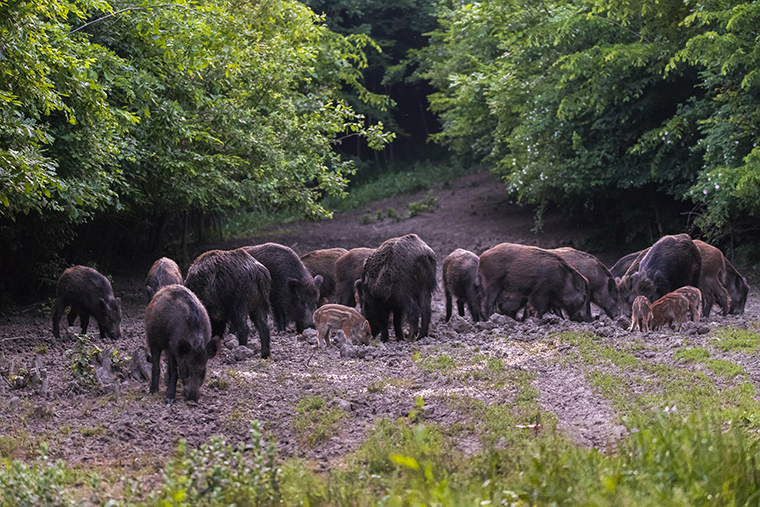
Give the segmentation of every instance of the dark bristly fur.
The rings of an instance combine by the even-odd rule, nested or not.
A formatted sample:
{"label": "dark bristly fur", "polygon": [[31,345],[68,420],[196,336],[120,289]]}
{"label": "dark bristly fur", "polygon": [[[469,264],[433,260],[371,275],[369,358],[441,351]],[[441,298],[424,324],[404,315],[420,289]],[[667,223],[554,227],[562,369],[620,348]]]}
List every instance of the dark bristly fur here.
{"label": "dark bristly fur", "polygon": [[72,327],[78,315],[80,321],[82,334],[86,334],[90,316],[93,316],[98,324],[101,338],[108,337],[115,340],[121,338],[121,327],[122,311],[120,298],[114,297],[112,286],[107,278],[94,269],[84,266],[74,266],[65,270],[58,281],[56,298],[53,309],[52,323],[54,336],[60,340],[60,320],[66,307],[71,307],[68,316],[68,324]]}
{"label": "dark bristly fur", "polygon": [[319,305],[336,302],[336,293],[335,266],[337,259],[349,252],[343,248],[331,248],[312,251],[301,256],[301,260],[307,269],[314,278],[319,274],[322,278],[322,283],[320,287]]}
{"label": "dark bristly fur", "polygon": [[176,262],[166,257],[162,257],[154,262],[150,269],[146,279],[146,290],[149,301],[159,289],[165,286],[175,284],[183,285],[183,279],[181,271]]}
{"label": "dark bristly fur", "polygon": [[355,282],[361,278],[362,272],[366,260],[376,249],[359,247],[350,250],[345,254],[336,260],[335,267],[336,295],[337,303],[345,306],[356,307]]}
{"label": "dark bristly fur", "polygon": [[591,294],[591,302],[600,307],[608,317],[616,317],[619,313],[619,294],[615,280],[611,273],[601,261],[591,254],[568,247],[549,250],[559,255],[572,267],[582,274],[589,283]]}
{"label": "dark bristly fur", "polygon": [[445,322],[449,321],[452,314],[452,297],[457,298],[457,307],[459,316],[464,316],[465,305],[467,306],[474,322],[478,322],[480,318],[481,304],[481,294],[477,276],[478,256],[472,252],[462,249],[456,249],[444,259],[442,276],[446,301],[446,311]]}

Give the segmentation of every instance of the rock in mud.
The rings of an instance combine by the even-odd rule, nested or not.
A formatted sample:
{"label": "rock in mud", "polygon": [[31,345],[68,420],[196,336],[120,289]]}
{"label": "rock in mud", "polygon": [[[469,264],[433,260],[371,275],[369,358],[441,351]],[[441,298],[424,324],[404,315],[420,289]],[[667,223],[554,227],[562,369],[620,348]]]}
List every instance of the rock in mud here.
{"label": "rock in mud", "polygon": [[252,357],[256,355],[256,352],[246,346],[240,345],[233,350],[233,354],[235,361],[243,361]]}
{"label": "rock in mud", "polygon": [[453,315],[450,321],[450,324],[453,330],[458,333],[461,334],[471,333],[473,330],[473,326],[469,321],[462,317],[458,315]]}
{"label": "rock in mud", "polygon": [[625,329],[629,329],[631,324],[631,321],[629,317],[623,316],[621,316],[616,319],[615,324],[619,327]]}
{"label": "rock in mud", "polygon": [[224,340],[224,345],[228,350],[232,350],[236,349],[239,345],[239,341],[238,340],[235,336],[231,335]]}

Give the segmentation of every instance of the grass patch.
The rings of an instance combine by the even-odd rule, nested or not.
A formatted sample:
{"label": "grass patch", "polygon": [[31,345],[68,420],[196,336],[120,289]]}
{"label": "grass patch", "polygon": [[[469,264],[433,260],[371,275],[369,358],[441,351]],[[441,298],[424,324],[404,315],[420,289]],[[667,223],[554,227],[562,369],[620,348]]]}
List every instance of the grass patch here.
{"label": "grass patch", "polygon": [[421,363],[422,367],[427,370],[433,372],[449,373],[455,369],[456,364],[453,358],[447,354],[438,355],[426,358]]}
{"label": "grass patch", "polygon": [[386,387],[386,383],[383,379],[379,381],[375,382],[367,386],[367,392],[372,393],[376,393],[384,391],[385,387]]}
{"label": "grass patch", "polygon": [[82,427],[78,430],[82,436],[86,438],[88,437],[97,436],[101,435],[105,433],[105,428],[99,425],[93,428]]}
{"label": "grass patch", "polygon": [[732,378],[739,376],[744,376],[745,372],[743,367],[730,361],[715,359],[709,359],[704,363],[717,375]]}
{"label": "grass patch", "polygon": [[698,347],[693,348],[681,349],[674,354],[674,359],[681,359],[688,362],[703,362],[709,358],[709,353],[706,349]]}
{"label": "grass patch", "polygon": [[760,334],[751,330],[746,330],[734,327],[721,327],[713,331],[712,336],[714,339],[713,343],[716,348],[724,352],[734,351],[753,352],[760,351]]}
{"label": "grass patch", "polygon": [[301,442],[311,447],[313,447],[330,439],[337,431],[336,426],[339,421],[347,416],[345,412],[336,407],[328,408],[324,399],[318,396],[307,396],[298,403],[295,408],[296,416],[293,423],[295,432]]}

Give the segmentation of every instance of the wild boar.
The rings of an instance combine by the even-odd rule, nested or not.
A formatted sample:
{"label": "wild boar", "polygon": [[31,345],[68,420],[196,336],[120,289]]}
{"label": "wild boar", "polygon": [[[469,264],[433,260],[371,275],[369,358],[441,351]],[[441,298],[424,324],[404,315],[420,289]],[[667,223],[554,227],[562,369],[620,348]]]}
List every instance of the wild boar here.
{"label": "wild boar", "polygon": [[637,271],[639,265],[636,261],[641,259],[649,250],[648,248],[641,251],[631,253],[626,255],[617,261],[610,270],[610,272],[614,278],[618,279],[623,277],[629,269],[633,266],[633,272]]}
{"label": "wild boar", "polygon": [[713,304],[718,304],[721,308],[725,317],[729,312],[729,296],[725,287],[727,272],[724,255],[719,249],[700,240],[694,240],[695,245],[699,248],[701,257],[701,271],[699,283],[699,289],[701,290],[703,303],[702,314],[709,318]]}
{"label": "wild boar", "polygon": [[653,315],[651,305],[648,299],[644,296],[639,296],[633,301],[632,310],[631,325],[628,331],[634,331],[637,327],[639,331],[646,333],[652,328]]}
{"label": "wild boar", "polygon": [[658,330],[667,325],[674,330],[680,330],[681,325],[688,320],[688,311],[689,303],[687,298],[681,294],[669,293],[660,298],[652,304],[653,323],[652,330]]}
{"label": "wild boar", "polygon": [[165,286],[175,284],[183,285],[183,277],[180,269],[176,262],[166,257],[162,257],[154,262],[150,269],[146,279],[146,290],[149,301],[159,289]]}
{"label": "wild boar", "polygon": [[702,313],[702,298],[703,300],[702,292],[698,288],[690,286],[684,286],[672,292],[675,294],[679,294],[687,298],[688,302],[688,312],[690,317],[693,322],[699,322],[701,319]]}
{"label": "wild boar", "polygon": [[163,350],[167,355],[167,382],[166,403],[171,404],[175,399],[178,376],[182,381],[184,398],[188,401],[198,401],[200,388],[205,378],[207,361],[216,356],[219,346],[219,339],[211,336],[211,324],[204,306],[195,294],[184,286],[175,284],[163,287],[153,297],[146,310],[144,322],[148,347],[150,351],[152,368],[150,394],[157,393],[161,368],[160,359]]}
{"label": "wild boar", "polygon": [[75,319],[79,316],[82,334],[86,334],[90,317],[93,316],[98,324],[101,338],[120,339],[122,334],[121,329],[122,311],[120,298],[114,297],[112,286],[108,279],[97,271],[89,267],[78,265],[65,270],[58,280],[56,299],[53,307],[52,330],[56,339],[60,339],[60,333],[59,326],[62,315],[66,307],[71,307],[68,316],[68,326],[73,326]]}
{"label": "wild boar", "polygon": [[631,305],[636,296],[644,295],[652,302],[680,287],[687,285],[698,286],[701,272],[701,255],[699,249],[686,233],[673,236],[664,236],[653,245],[639,262],[638,271],[633,272],[633,264],[618,284],[621,303],[625,312],[631,311]]}
{"label": "wild boar", "polygon": [[369,323],[356,309],[345,306],[336,304],[326,304],[317,309],[313,314],[313,318],[318,334],[317,338],[319,347],[322,342],[328,347],[330,343],[329,337],[332,330],[343,330],[347,340],[351,340],[365,345],[369,344],[372,335]]}
{"label": "wild boar", "polygon": [[518,311],[528,303],[534,308],[538,317],[542,317],[546,312],[554,309],[565,310],[573,321],[591,321],[590,304],[590,288],[587,279],[556,253],[536,247],[510,243],[503,243],[493,247],[482,254],[479,259],[478,274],[479,282],[483,292],[482,316],[485,320],[493,313],[494,305],[499,301],[502,311],[511,318],[516,318]]}
{"label": "wild boar", "polygon": [[247,321],[249,316],[259,335],[261,346],[261,357],[265,359],[270,356],[270,332],[267,322],[267,316],[269,312],[269,295],[271,284],[271,278],[268,269],[253,258],[243,248],[230,251],[212,250],[198,256],[188,270],[185,286],[196,294],[207,310],[211,325],[212,336],[223,338],[228,323],[230,323],[230,332],[236,336],[240,345],[247,345],[250,330]]}
{"label": "wild boar", "polygon": [[450,320],[452,313],[452,298],[456,296],[459,316],[463,317],[466,303],[474,322],[478,322],[480,318],[481,296],[477,273],[479,259],[477,255],[464,249],[456,249],[445,258],[443,264],[443,282],[446,301],[446,323]]}
{"label": "wild boar", "polygon": [[562,258],[588,280],[591,293],[591,302],[603,310],[608,317],[616,317],[619,313],[619,295],[616,282],[611,273],[601,261],[591,254],[567,247],[550,250]]}
{"label": "wild boar", "polygon": [[361,278],[365,260],[376,250],[371,248],[365,248],[361,247],[352,249],[336,260],[335,265],[336,299],[337,303],[346,306],[355,307],[357,302],[355,284],[355,282]]}
{"label": "wild boar", "polygon": [[345,248],[331,248],[330,249],[314,250],[299,257],[313,278],[320,274],[322,281],[318,304],[323,305],[329,303],[335,303],[336,299],[335,294],[336,289],[335,272],[336,260],[348,252]]}
{"label": "wild boar", "polygon": [[383,343],[389,340],[388,323],[391,311],[396,339],[400,341],[404,337],[402,324],[405,318],[410,325],[410,337],[427,336],[432,312],[431,301],[433,292],[437,289],[436,274],[436,256],[434,251],[414,233],[387,240],[366,259],[361,279],[356,282],[362,312],[369,322],[374,336],[380,333]]}
{"label": "wild boar", "polygon": [[270,299],[275,324],[279,332],[284,332],[289,322],[295,322],[296,330],[300,335],[306,327],[314,327],[313,320],[313,313],[316,309],[323,278],[320,274],[312,277],[297,254],[291,248],[275,243],[266,243],[261,245],[242,247],[268,269],[272,280]]}
{"label": "wild boar", "polygon": [[726,287],[730,299],[729,308],[730,315],[740,315],[744,314],[745,306],[748,297],[749,287],[747,281],[729,261],[725,258],[726,268]]}

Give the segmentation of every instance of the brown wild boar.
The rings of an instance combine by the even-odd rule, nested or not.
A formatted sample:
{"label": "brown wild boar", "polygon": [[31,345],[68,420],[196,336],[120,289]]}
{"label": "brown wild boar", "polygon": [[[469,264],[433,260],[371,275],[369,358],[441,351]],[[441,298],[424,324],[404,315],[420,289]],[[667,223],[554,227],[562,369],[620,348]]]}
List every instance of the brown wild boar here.
{"label": "brown wild boar", "polygon": [[462,249],[456,249],[444,259],[442,273],[446,304],[446,311],[445,322],[449,321],[452,314],[452,298],[456,297],[459,316],[464,317],[464,309],[466,304],[475,323],[480,320],[481,295],[477,276],[478,256],[472,252]]}
{"label": "brown wild boar", "polygon": [[607,268],[601,261],[591,254],[568,247],[549,250],[556,253],[588,280],[591,293],[591,302],[604,311],[607,316],[616,317],[619,313],[619,294],[615,279]]}
{"label": "brown wild boar", "polygon": [[296,330],[300,335],[306,327],[314,327],[312,318],[318,302],[320,290],[323,279],[321,275],[312,276],[296,253],[289,247],[271,242],[254,246],[242,247],[246,251],[267,268],[271,276],[270,302],[272,310],[274,322],[279,332],[284,332],[289,322],[295,322]]}
{"label": "brown wild boar", "polygon": [[197,401],[201,385],[205,378],[207,361],[216,356],[219,346],[219,340],[211,335],[211,324],[207,313],[202,303],[194,293],[182,285],[170,285],[163,288],[156,293],[147,307],[144,320],[147,343],[150,351],[152,368],[150,394],[158,392],[160,372],[160,358],[163,351],[167,354],[167,382],[166,403],[171,404],[175,400],[178,376],[182,381],[184,398],[188,401]]}
{"label": "brown wild boar", "polygon": [[369,344],[372,335],[369,323],[356,309],[345,306],[336,304],[326,304],[317,309],[313,314],[313,318],[318,334],[318,348],[322,342],[328,347],[330,343],[330,331],[339,329],[343,331],[347,340],[351,340],[365,345]]}
{"label": "brown wild boar", "polygon": [[478,276],[483,296],[481,316],[486,319],[493,313],[494,307],[498,302],[501,312],[513,318],[528,302],[535,310],[539,319],[549,310],[565,310],[571,320],[591,322],[590,305],[590,288],[587,279],[556,253],[536,247],[510,243],[503,243],[490,248],[479,257]]}
{"label": "brown wild boar", "polygon": [[357,302],[355,284],[357,280],[361,279],[362,273],[366,259],[376,250],[371,248],[358,247],[350,250],[335,261],[336,302],[344,306],[355,307]]}
{"label": "brown wild boar", "polygon": [[649,331],[652,326],[653,316],[651,305],[648,299],[644,296],[639,296],[633,301],[632,310],[631,325],[628,331],[634,331],[637,327],[639,331],[646,333]]}
{"label": "brown wild boar", "polygon": [[329,249],[314,250],[303,255],[299,258],[313,277],[320,275],[322,278],[322,283],[320,287],[319,305],[330,303],[335,303],[335,293],[336,289],[335,272],[336,260],[348,252],[345,248],[331,248]]}
{"label": "brown wild boar", "polygon": [[630,253],[621,258],[609,269],[612,276],[618,279],[622,278],[631,267],[635,273],[638,269],[638,264],[635,260],[641,260],[648,250],[647,248],[646,250]]}
{"label": "brown wild boar", "polygon": [[146,279],[146,290],[149,301],[159,289],[165,286],[175,284],[183,285],[183,279],[181,271],[176,262],[166,257],[162,257],[154,262],[150,269]]}
{"label": "brown wild boar", "polygon": [[702,313],[702,292],[698,288],[690,286],[685,286],[673,291],[673,293],[682,295],[687,298],[689,303],[688,310],[690,318],[694,322],[699,322],[701,319]]}
{"label": "brown wild boar", "polygon": [[702,312],[706,317],[709,317],[713,305],[718,304],[721,308],[725,317],[729,312],[729,296],[725,287],[726,281],[726,268],[725,259],[722,252],[717,248],[699,240],[694,240],[695,245],[699,248],[701,256],[701,271],[699,283],[699,288],[702,294],[702,299],[703,303]]}
{"label": "brown wild boar", "polygon": [[94,269],[84,266],[78,265],[65,270],[58,280],[56,298],[53,308],[52,324],[54,337],[60,340],[60,320],[66,308],[71,307],[67,318],[69,326],[73,326],[78,315],[80,321],[82,334],[86,334],[90,316],[93,316],[98,324],[101,339],[107,337],[114,340],[121,338],[121,321],[122,317],[121,300],[115,297],[111,284],[107,278]]}
{"label": "brown wild boar", "polygon": [[689,300],[681,294],[669,293],[655,301],[652,305],[653,323],[652,330],[658,330],[666,325],[675,330],[680,330],[681,325],[688,319]]}
{"label": "brown wild boar", "polygon": [[728,292],[730,300],[729,307],[729,313],[732,315],[740,315],[744,314],[745,305],[748,297],[749,287],[747,281],[729,261],[725,259],[727,271],[726,276],[726,288]]}
{"label": "brown wild boar", "polygon": [[259,335],[261,347],[261,356],[264,360],[270,356],[270,332],[267,322],[267,316],[269,312],[269,297],[271,278],[268,269],[242,249],[237,249],[232,251],[212,250],[198,256],[188,270],[185,285],[199,297],[208,312],[213,335],[223,339],[228,322],[230,326],[230,332],[236,336],[240,345],[247,345],[249,332],[248,317],[251,319]]}
{"label": "brown wild boar", "polygon": [[427,336],[432,312],[432,293],[437,289],[436,274],[436,253],[414,233],[404,236],[387,240],[366,259],[361,279],[356,282],[362,312],[369,322],[374,336],[380,332],[382,342],[387,342],[389,338],[388,325],[390,314],[393,313],[393,323],[396,339],[400,340],[404,338],[403,325],[404,318],[410,325],[410,337],[422,337]]}

